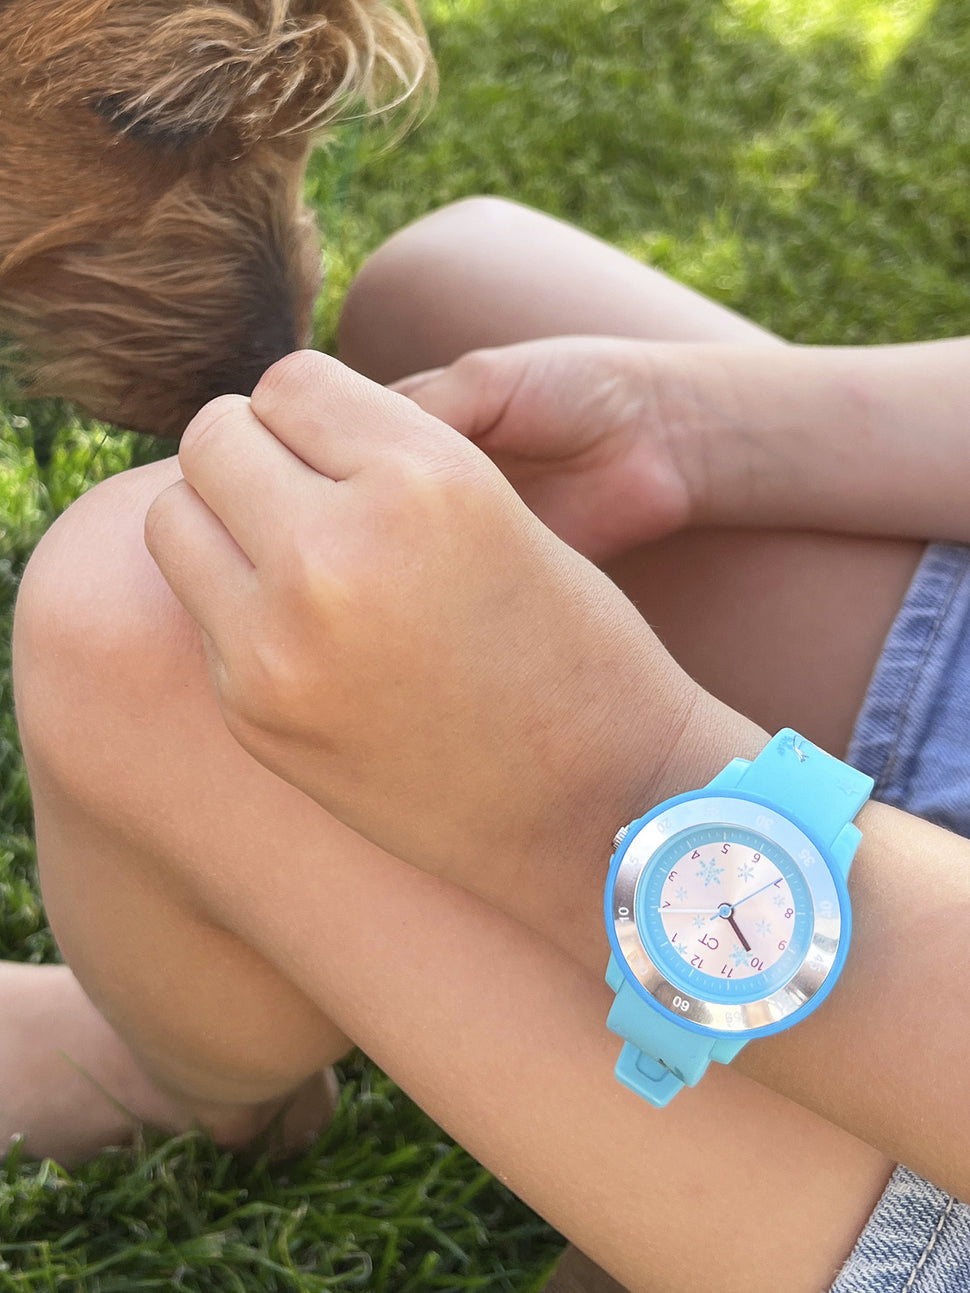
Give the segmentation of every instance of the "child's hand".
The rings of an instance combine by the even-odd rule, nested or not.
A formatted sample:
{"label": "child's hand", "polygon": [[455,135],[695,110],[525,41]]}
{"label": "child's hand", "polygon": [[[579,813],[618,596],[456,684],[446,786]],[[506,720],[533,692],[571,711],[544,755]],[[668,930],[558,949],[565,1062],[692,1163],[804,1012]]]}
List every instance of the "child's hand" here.
{"label": "child's hand", "polygon": [[706,416],[693,394],[692,366],[685,362],[689,348],[599,337],[558,337],[469,353],[448,367],[404,379],[395,388],[478,444],[504,473],[530,508],[563,540],[599,563],[687,525],[692,519],[700,430]]}
{"label": "child's hand", "polygon": [[[705,759],[717,759],[704,694],[679,670],[616,587],[534,518],[496,468],[474,445],[402,397],[367,381],[323,355],[291,356],[270,370],[249,400],[226,396],[206,408],[187,431],[179,453],[186,479],[161,495],[148,515],[147,545],[179,598],[203,629],[216,691],[229,729],[251,754],[351,826],[400,857],[500,901],[523,868],[523,849],[544,876],[557,860],[578,849],[597,876],[614,830],[647,804],[713,770],[682,759],[684,730],[698,727]],[[598,902],[595,882],[583,900]]]}

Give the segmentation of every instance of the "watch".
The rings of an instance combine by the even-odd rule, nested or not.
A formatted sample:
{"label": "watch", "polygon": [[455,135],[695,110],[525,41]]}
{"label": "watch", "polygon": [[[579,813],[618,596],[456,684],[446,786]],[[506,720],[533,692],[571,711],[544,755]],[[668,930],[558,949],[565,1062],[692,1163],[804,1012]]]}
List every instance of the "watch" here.
{"label": "watch", "polygon": [[617,832],[606,888],[605,913],[611,953],[606,979],[616,995],[607,1023],[625,1041],[615,1070],[618,1079],[656,1106],[665,1106],[684,1085],[696,1085],[712,1060],[728,1064],[748,1041],[790,1028],[817,1008],[835,985],[848,951],[852,923],[846,877],[862,835],[852,821],[872,792],[873,781],[789,729],[783,729],[753,761],[735,759],[704,788],[671,798]]}

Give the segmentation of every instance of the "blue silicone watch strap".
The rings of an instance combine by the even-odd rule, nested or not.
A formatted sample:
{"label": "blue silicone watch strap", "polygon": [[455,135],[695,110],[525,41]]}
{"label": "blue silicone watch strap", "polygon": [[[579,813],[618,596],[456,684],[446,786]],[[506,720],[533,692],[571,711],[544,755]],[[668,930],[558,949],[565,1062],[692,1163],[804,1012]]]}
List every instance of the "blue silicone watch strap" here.
{"label": "blue silicone watch strap", "polygon": [[[754,761],[735,759],[709,783],[707,789],[753,795],[787,814],[824,848],[844,877],[848,872],[861,835],[851,822],[872,792],[872,780],[830,755],[788,728],[777,733]],[[744,1046],[745,1039],[706,1036],[681,1026],[677,1019],[644,1002],[612,955],[606,978],[617,994],[608,1019],[608,1026],[626,1040],[616,1067],[616,1077],[658,1108],[668,1103],[679,1090],[700,1080],[712,1059],[728,1064]]]}
{"label": "blue silicone watch strap", "polygon": [[[710,790],[739,789],[777,805],[798,822],[827,849],[832,849],[838,837],[852,821],[871,794],[873,783],[871,779],[825,752],[791,729],[784,729],[776,734],[754,761],[734,760],[707,785]],[[859,833],[853,826],[852,832],[858,844]]]}

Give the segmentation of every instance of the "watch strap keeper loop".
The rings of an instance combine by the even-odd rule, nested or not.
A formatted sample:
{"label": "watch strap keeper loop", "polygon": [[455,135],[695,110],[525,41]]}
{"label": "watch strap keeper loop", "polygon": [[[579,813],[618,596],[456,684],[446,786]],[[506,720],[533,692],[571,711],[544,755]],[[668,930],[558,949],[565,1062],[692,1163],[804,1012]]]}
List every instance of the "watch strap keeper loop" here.
{"label": "watch strap keeper loop", "polygon": [[626,1040],[616,1068],[616,1077],[656,1106],[662,1107],[685,1085],[694,1086],[706,1072],[711,1059],[728,1064],[745,1044],[743,1039],[711,1037],[687,1031],[679,1021],[668,1019],[641,1000],[633,985],[623,978],[607,1020],[607,1026]]}

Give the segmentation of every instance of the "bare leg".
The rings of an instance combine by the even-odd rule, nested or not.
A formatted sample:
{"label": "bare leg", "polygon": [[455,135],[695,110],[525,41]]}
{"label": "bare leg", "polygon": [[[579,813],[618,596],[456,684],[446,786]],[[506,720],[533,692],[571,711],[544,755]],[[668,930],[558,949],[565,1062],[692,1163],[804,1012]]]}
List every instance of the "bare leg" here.
{"label": "bare leg", "polygon": [[720,340],[774,344],[777,338],[738,315],[571,226],[514,203],[492,198],[471,198],[446,207],[393,235],[365,264],[351,288],[342,315],[339,340],[341,359],[383,384],[421,370],[449,362],[472,349],[561,334],[614,335],[680,341]]}
{"label": "bare leg", "polygon": [[[808,1293],[826,1285],[852,1244],[891,1168],[880,1154],[736,1074],[722,1070],[660,1117],[612,1079],[616,1042],[603,1026],[610,992],[555,949],[468,895],[433,881],[373,849],[249,759],[226,733],[209,689],[197,638],[144,551],[141,529],[145,508],[175,470],[164,462],[98,486],[61,519],[38,549],[24,582],[17,621],[18,703],[35,792],[45,897],[63,950],[94,1003],[169,1094],[183,1102],[236,1111],[297,1088],[326,1060],[334,1037],[346,1032],[480,1159],[631,1289],[659,1293],[684,1287],[683,1254],[690,1252],[693,1282],[729,1293]],[[785,1144],[785,1156],[764,1161],[764,1142]]]}
{"label": "bare leg", "polygon": [[[177,1087],[152,1075],[152,1065],[136,1054],[92,1003],[67,965],[28,965],[0,962],[0,1093],[0,1143],[7,1144],[12,1133],[26,1134],[26,1150],[34,1156],[53,1156],[66,1163],[85,1159],[110,1144],[126,1144],[143,1123],[174,1132],[205,1123],[225,1145],[244,1144],[263,1131],[268,1150],[297,1147],[329,1120],[337,1093],[333,1072],[321,1069],[295,1088],[288,1073],[285,1099],[199,1100],[196,1087]],[[167,977],[176,979],[182,971],[169,969]],[[239,1012],[239,1000],[232,1000],[232,1010]]]}
{"label": "bare leg", "polygon": [[[630,555],[609,571],[642,611],[681,665],[715,695],[771,730],[790,724],[836,754],[845,748],[874,663],[922,549],[922,544],[795,533],[692,531]],[[571,227],[523,207],[497,199],[479,198],[453,204],[396,234],[372,256],[351,288],[340,331],[340,357],[381,382],[448,362],[469,349],[564,333],[622,335],[658,340],[713,341],[766,346],[768,355],[779,339],[698,294]],[[697,623],[700,604],[705,626],[717,625],[717,650]]]}
{"label": "bare leg", "polygon": [[[28,1150],[70,1159],[128,1138],[141,1120],[174,1131],[202,1123],[224,1144],[242,1144],[274,1122],[280,1148],[300,1143],[330,1117],[336,1087],[328,1067],[352,1045],[296,987],[254,953],[204,916],[194,894],[156,863],[158,851],[210,845],[202,834],[190,842],[202,802],[217,816],[237,811],[227,799],[216,799],[215,771],[203,759],[191,778],[177,753],[172,771],[179,797],[163,809],[146,788],[124,807],[131,771],[113,764],[116,783],[100,810],[84,801],[83,782],[52,787],[44,757],[30,759],[43,892],[61,950],[85,991],[68,968],[6,967],[17,974],[17,1011],[6,1017],[1,1062],[8,1073],[23,1065],[32,1076],[28,1089],[37,1095],[34,1111],[0,1105],[0,1133],[26,1131]],[[50,662],[51,646],[29,628],[33,576],[27,575],[15,639],[25,744],[30,757],[35,729],[56,745],[72,745],[84,763],[97,767],[98,752],[124,748],[123,730],[144,705],[161,708],[148,722],[159,734],[167,717],[146,664],[132,691],[101,708],[94,728],[72,715],[72,693],[84,675],[82,660],[69,648],[62,657],[64,691],[58,699],[34,687]],[[110,678],[132,644],[112,634],[111,605],[134,605],[141,571],[136,560],[105,588],[105,600],[84,610],[76,624],[82,656],[85,638],[98,641],[104,675]],[[41,545],[71,579],[77,557],[60,546],[56,532]],[[25,1034],[31,1016],[48,1020],[39,1051],[27,1045]],[[174,631],[171,623],[153,617],[147,604],[142,633]],[[195,643],[196,633],[186,624],[175,627],[181,648]],[[67,1092],[84,1090],[84,1116]]]}

